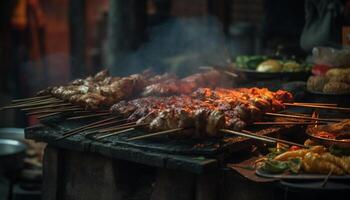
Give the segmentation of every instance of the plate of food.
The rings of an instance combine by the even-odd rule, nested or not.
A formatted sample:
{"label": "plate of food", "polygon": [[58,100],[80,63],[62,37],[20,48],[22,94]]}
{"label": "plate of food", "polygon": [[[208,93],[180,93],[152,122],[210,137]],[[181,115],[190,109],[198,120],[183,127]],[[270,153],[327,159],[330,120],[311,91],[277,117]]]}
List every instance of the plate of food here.
{"label": "plate of food", "polygon": [[350,179],[350,156],[347,154],[335,154],[327,147],[319,145],[315,145],[306,149],[293,147],[289,148],[285,148],[279,147],[270,149],[270,153],[256,161],[257,168],[255,173],[259,176],[267,178],[284,179],[300,179],[304,180],[325,179]]}
{"label": "plate of food", "polygon": [[255,55],[257,56],[246,56],[240,55],[242,56],[237,56],[234,63],[232,63],[232,67],[234,72],[248,79],[252,78],[253,79],[261,79],[278,78],[285,79],[283,78],[298,80],[306,80],[310,73],[310,65],[291,59],[274,58],[274,57]]}

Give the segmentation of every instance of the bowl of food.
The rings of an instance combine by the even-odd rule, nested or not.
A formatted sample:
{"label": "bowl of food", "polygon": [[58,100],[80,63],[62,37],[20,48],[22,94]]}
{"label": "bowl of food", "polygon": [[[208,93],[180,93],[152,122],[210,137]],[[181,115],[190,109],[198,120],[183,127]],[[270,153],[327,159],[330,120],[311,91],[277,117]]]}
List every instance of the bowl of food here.
{"label": "bowl of food", "polygon": [[274,78],[278,79],[299,80],[306,80],[310,73],[310,67],[308,64],[291,59],[274,58],[274,57],[255,55],[257,56],[237,56],[234,63],[232,63],[232,68],[234,72],[238,74],[242,77],[248,79],[267,79]]}
{"label": "bowl of food", "polygon": [[350,149],[350,120],[348,119],[340,122],[327,125],[322,125],[314,127],[309,127],[306,132],[309,135],[311,139],[319,144],[325,145],[325,146],[329,147],[334,146],[339,148],[343,148]]}

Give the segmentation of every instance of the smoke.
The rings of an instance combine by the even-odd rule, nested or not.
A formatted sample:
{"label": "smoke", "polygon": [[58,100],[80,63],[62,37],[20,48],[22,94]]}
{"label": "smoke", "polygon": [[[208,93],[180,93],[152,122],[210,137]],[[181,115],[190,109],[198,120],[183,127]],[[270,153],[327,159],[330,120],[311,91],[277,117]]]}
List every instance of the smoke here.
{"label": "smoke", "polygon": [[198,66],[219,65],[226,65],[229,58],[229,52],[232,45],[228,39],[226,39],[221,23],[216,18],[205,16],[206,17],[186,18],[174,18],[150,30],[149,42],[140,47],[136,52],[128,56],[120,62],[120,68],[116,68],[110,69],[113,75],[122,75],[139,72],[150,67],[154,70],[161,73],[166,71],[175,73],[182,76],[192,73],[197,70]]}

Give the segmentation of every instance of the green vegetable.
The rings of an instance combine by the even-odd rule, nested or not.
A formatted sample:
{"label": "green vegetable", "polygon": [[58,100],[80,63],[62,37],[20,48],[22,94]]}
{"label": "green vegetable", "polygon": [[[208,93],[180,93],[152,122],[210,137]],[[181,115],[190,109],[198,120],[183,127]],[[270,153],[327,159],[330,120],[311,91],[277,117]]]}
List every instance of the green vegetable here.
{"label": "green vegetable", "polygon": [[261,169],[266,172],[276,174],[283,173],[289,171],[293,173],[297,173],[300,171],[302,163],[302,160],[299,158],[293,158],[287,161],[279,161],[268,158],[264,163]]}
{"label": "green vegetable", "polygon": [[278,161],[270,159],[268,159],[264,164],[261,169],[267,172],[276,174],[285,172],[286,171],[289,169],[287,162]]}
{"label": "green vegetable", "polygon": [[298,173],[300,170],[302,163],[302,162],[301,158],[293,158],[287,161],[280,161],[274,160],[274,157],[287,151],[289,150],[286,148],[269,148],[270,153],[266,155],[267,159],[264,163],[261,169],[266,172],[271,173],[277,174],[282,173],[289,171],[293,173]]}
{"label": "green vegetable", "polygon": [[266,56],[249,56],[241,55],[236,57],[235,62],[237,66],[238,67],[244,69],[248,69],[255,70],[259,64],[269,58]]}
{"label": "green vegetable", "polygon": [[238,68],[254,70],[261,72],[295,72],[306,71],[310,71],[312,65],[305,63],[300,63],[294,60],[283,60],[271,59],[267,56],[256,55],[254,56],[240,55],[235,58],[235,63]]}
{"label": "green vegetable", "polygon": [[288,161],[287,162],[289,169],[292,173],[298,173],[300,170],[302,163],[302,162],[301,158],[293,158]]}

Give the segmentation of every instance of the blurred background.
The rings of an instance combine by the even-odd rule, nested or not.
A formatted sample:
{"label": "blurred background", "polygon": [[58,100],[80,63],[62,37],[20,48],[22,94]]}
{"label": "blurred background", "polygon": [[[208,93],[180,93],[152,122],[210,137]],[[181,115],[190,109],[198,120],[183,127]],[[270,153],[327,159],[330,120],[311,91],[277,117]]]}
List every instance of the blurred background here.
{"label": "blurred background", "polygon": [[[299,41],[305,22],[305,1],[283,0],[171,0],[56,0],[12,0],[0,2],[0,15],[1,19],[0,30],[0,105],[5,105],[13,99],[31,96],[37,91],[51,85],[61,84],[78,77],[84,77],[105,68],[110,69],[112,75],[123,75],[138,72],[143,69],[150,68],[158,72],[170,71],[182,75],[192,73],[198,66],[209,65],[226,65],[232,57],[238,54],[251,55],[260,55],[278,51],[282,49],[290,54],[304,56],[307,52],[301,50]],[[26,120],[21,114],[14,111],[5,111],[0,122],[0,126],[24,126],[32,122]]]}
{"label": "blurred background", "polygon": [[[38,91],[50,86],[64,84],[71,80],[92,75],[103,69],[108,69],[111,75],[122,76],[150,69],[156,73],[171,72],[181,77],[194,73],[199,66],[232,67],[237,64],[243,72],[252,75],[248,81],[253,86],[259,86],[261,76],[288,77],[292,74],[300,82],[304,93],[307,78],[313,73],[322,77],[312,77],[311,86],[319,90],[317,94],[323,91],[325,74],[332,67],[347,68],[350,75],[350,49],[336,53],[333,48],[341,49],[350,44],[350,0],[163,0],[1,0],[0,5],[0,106],[9,105],[13,99],[31,97]],[[23,156],[25,151],[24,165],[14,169],[13,162],[8,167],[15,173],[10,173],[12,177],[3,178],[0,170],[0,199],[27,199],[28,195],[36,196],[29,199],[40,199],[41,192],[43,144],[25,140],[25,145],[20,146]],[[24,113],[17,109],[1,110],[0,119],[0,138],[20,140],[24,140],[24,128],[39,122],[33,117],[26,117]],[[346,88],[340,86],[340,94],[350,94],[350,83],[347,78]],[[11,182],[17,178],[25,184],[27,191]],[[310,68],[308,60],[316,51],[317,58]],[[272,86],[282,88],[282,83],[271,79]],[[18,169],[22,169],[20,178],[14,176]],[[327,46],[312,52],[313,47]],[[335,75],[344,75],[340,69]],[[339,99],[348,100],[341,95]],[[331,94],[335,94],[335,90],[330,90]],[[321,98],[316,95],[315,101]],[[6,151],[0,148],[0,153]],[[322,87],[315,83],[322,83]]]}

